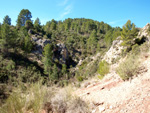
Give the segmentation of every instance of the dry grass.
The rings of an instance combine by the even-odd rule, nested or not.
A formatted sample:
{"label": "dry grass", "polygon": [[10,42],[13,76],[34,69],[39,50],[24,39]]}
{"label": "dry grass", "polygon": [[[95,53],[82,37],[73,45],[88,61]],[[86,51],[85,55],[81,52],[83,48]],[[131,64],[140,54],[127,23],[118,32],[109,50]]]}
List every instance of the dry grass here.
{"label": "dry grass", "polygon": [[30,112],[39,113],[42,108],[44,96],[46,92],[45,88],[40,86],[42,85],[39,83],[36,84],[33,84],[31,85],[26,89],[19,88],[14,91],[9,97],[6,102],[5,105],[3,105],[0,109],[0,113],[19,113]]}
{"label": "dry grass", "polygon": [[73,90],[72,91],[72,87],[69,86],[69,87],[59,90],[57,93],[55,93],[54,97],[49,100],[49,102],[46,102],[50,104],[48,108],[44,110],[51,112],[50,111],[52,112],[61,113],[89,113],[88,104],[78,97],[72,94]]}

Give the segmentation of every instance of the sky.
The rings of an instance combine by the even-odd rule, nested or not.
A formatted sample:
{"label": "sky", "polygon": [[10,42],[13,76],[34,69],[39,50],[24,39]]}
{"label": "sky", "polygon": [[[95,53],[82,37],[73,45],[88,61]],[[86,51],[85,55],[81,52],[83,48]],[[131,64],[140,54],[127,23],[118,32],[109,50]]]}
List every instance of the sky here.
{"label": "sky", "polygon": [[62,21],[68,18],[86,18],[95,20],[100,22],[102,21],[109,24],[114,27],[118,27],[116,26],[122,27],[129,19],[138,27],[143,27],[148,23],[150,23],[150,0],[0,0],[0,20],[1,24],[3,22],[3,18],[7,15],[11,18],[12,22],[11,20],[12,25],[16,25],[16,21],[19,14],[22,9],[28,9],[32,14],[32,18],[33,22],[37,17],[40,19],[42,25],[49,21],[53,19],[58,20],[56,21],[62,20]]}

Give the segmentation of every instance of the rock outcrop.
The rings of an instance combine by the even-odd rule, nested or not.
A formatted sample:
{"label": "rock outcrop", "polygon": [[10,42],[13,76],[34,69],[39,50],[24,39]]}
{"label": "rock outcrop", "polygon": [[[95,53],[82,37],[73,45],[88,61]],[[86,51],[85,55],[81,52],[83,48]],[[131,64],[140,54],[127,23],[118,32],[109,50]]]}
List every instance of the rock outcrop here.
{"label": "rock outcrop", "polygon": [[60,43],[59,42],[56,46],[54,53],[55,58],[57,58],[58,59],[60,63],[62,63],[66,64],[69,59],[69,54],[68,50],[65,45],[66,44]]}
{"label": "rock outcrop", "polygon": [[[54,58],[52,59],[56,60],[54,59],[58,59],[59,63],[64,64],[66,64],[69,59],[69,54],[68,50],[65,45],[66,44],[60,43],[58,43],[54,49],[53,52],[54,50]],[[31,38],[34,44],[35,44],[35,48],[34,51],[31,51],[38,56],[40,56],[41,58],[43,50],[45,46],[46,45],[51,43],[52,42],[48,39],[40,38],[38,38],[38,35],[33,35]]]}
{"label": "rock outcrop", "polygon": [[111,63],[109,64],[113,63],[113,61],[119,57],[121,53],[124,48],[125,47],[121,46],[121,43],[124,41],[121,40],[121,36],[117,37],[117,39],[113,41],[111,48],[108,50],[108,53],[107,51],[103,59],[104,60],[109,63]]}
{"label": "rock outcrop", "polygon": [[37,54],[42,55],[43,49],[44,48],[46,44],[51,43],[49,39],[38,38],[37,35],[35,35],[31,37],[33,42],[35,43],[35,51],[32,51]]}
{"label": "rock outcrop", "polygon": [[149,23],[144,27],[142,28],[138,34],[137,38],[141,38],[144,37],[148,39],[150,42],[150,35],[148,31],[150,30],[150,24]]}

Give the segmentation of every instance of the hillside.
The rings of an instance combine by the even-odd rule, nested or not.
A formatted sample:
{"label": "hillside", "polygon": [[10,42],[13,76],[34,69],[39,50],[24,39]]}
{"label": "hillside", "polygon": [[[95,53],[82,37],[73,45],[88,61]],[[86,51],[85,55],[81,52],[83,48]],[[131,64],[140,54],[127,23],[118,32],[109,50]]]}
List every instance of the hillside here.
{"label": "hillside", "polygon": [[149,84],[150,77],[149,76],[150,72],[149,68],[150,64],[149,62],[150,60],[149,53],[147,53],[141,55],[140,59],[142,63],[139,65],[141,66],[138,73],[137,77],[134,77],[132,80],[128,81],[124,81],[118,77],[120,76],[115,72],[115,68],[117,67],[118,63],[111,65],[110,73],[106,75],[106,76],[103,80],[99,81],[100,80],[94,79],[89,81],[85,81],[87,82],[83,84],[89,83],[89,85],[84,88],[81,88],[79,89],[75,92],[76,94],[77,95],[84,100],[89,102],[92,109],[92,113],[102,113],[100,112],[107,113],[126,113],[124,112],[131,113],[135,113],[139,112],[148,113],[150,110],[149,103],[150,105],[149,98],[150,100],[149,89],[150,91]]}
{"label": "hillside", "polygon": [[10,21],[9,15],[5,17],[3,22],[0,26],[0,108],[0,113],[20,113],[24,112],[37,113],[85,113],[114,112],[118,113],[127,112],[131,113],[136,112],[144,112],[146,113],[150,110],[149,105],[149,76],[150,72],[149,68],[150,64],[150,46],[149,42],[150,38],[150,24],[148,24],[142,28],[137,28],[135,24],[128,20],[122,28],[118,27],[112,27],[106,23],[83,18],[77,18],[73,19],[69,18],[63,21],[56,21],[53,19],[44,25],[40,25],[40,19],[38,18],[33,22],[31,19],[32,16],[30,11],[24,8],[19,14],[16,26],[12,26]]}

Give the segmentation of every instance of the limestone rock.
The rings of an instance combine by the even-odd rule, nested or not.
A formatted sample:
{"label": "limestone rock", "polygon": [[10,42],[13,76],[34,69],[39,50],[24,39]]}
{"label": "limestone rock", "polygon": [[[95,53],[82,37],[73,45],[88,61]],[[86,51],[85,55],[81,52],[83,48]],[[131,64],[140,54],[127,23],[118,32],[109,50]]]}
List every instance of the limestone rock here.
{"label": "limestone rock", "polygon": [[[60,43],[59,42],[56,46],[56,48],[54,48],[54,58],[52,59],[58,59],[60,63],[65,64],[66,64],[69,59],[69,54],[68,50],[65,45],[66,44]],[[39,56],[41,57],[42,55],[43,50],[45,46],[46,45],[51,43],[52,42],[48,39],[41,38],[37,38],[40,37],[36,34],[31,37],[31,38],[34,44],[35,44],[35,48],[33,52],[34,53]]]}
{"label": "limestone rock", "polygon": [[68,59],[69,61],[69,54],[68,50],[65,45],[66,44],[60,43],[57,44],[57,50],[56,48],[57,52],[56,53],[58,54],[54,55],[58,58],[61,63],[65,63],[65,65]]}
{"label": "limestone rock", "polygon": [[99,106],[99,111],[100,113],[104,111],[105,111],[105,107],[101,106]]}
{"label": "limestone rock", "polygon": [[120,36],[115,40],[114,40],[111,47],[105,55],[103,59],[104,60],[109,63],[111,64],[113,61],[114,60],[118,58],[120,56],[121,52],[124,48],[125,47],[121,46],[122,41],[123,42],[120,38],[122,37]]}
{"label": "limestone rock", "polygon": [[49,39],[38,38],[38,36],[36,35],[34,35],[30,38],[32,38],[32,40],[35,44],[35,51],[32,52],[37,53],[35,54],[39,55],[37,54],[42,55],[43,49],[44,48],[46,44],[51,43]]}
{"label": "limestone rock", "polygon": [[139,38],[146,37],[150,42],[150,36],[148,32],[148,31],[150,28],[150,23],[149,23],[144,27],[142,28],[138,34],[137,38]]}

